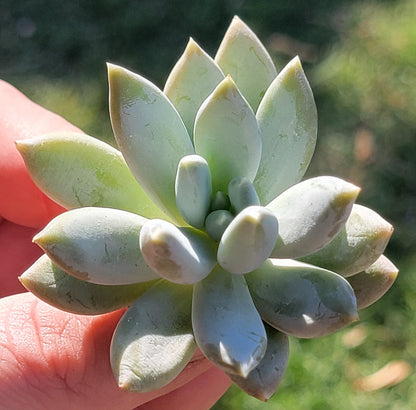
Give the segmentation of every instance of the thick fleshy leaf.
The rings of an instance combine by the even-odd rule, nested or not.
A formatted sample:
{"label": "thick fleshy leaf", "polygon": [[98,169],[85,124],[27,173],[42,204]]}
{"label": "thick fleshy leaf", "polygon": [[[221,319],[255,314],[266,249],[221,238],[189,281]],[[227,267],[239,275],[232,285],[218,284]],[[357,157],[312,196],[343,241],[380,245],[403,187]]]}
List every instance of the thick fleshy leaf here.
{"label": "thick fleshy leaf", "polygon": [[71,313],[89,315],[95,315],[107,313],[129,305],[158,281],[151,281],[130,285],[102,285],[89,283],[78,279],[66,273],[50,260],[47,255],[43,255],[28,269],[19,278],[24,287],[40,299],[57,308]]}
{"label": "thick fleshy leaf", "polygon": [[110,93],[110,114],[113,130],[118,144],[129,167],[139,183],[158,206],[167,213],[178,220],[182,220],[176,208],[174,186],[177,167],[180,160],[183,156],[194,153],[192,143],[184,125],[177,111],[167,97],[152,83],[139,75],[117,66],[109,64],[108,70]]}
{"label": "thick fleshy leaf", "polygon": [[249,206],[259,206],[260,202],[258,196],[252,183],[248,178],[244,177],[234,177],[230,182],[228,186],[228,192],[233,211],[237,214],[244,209]]}
{"label": "thick fleshy leaf", "polygon": [[193,129],[196,114],[201,104],[221,81],[224,77],[224,75],[219,67],[209,55],[191,38],[190,39],[184,52],[172,70],[167,80],[164,88],[164,92],[173,103],[181,117],[187,129],[190,136],[193,136]]}
{"label": "thick fleshy leaf", "polygon": [[251,206],[240,212],[228,226],[222,236],[218,249],[217,258],[220,265],[229,272],[239,274],[245,274],[261,266],[269,256],[274,247],[278,234],[278,221],[272,212],[264,207],[256,206]]}
{"label": "thick fleshy leaf", "polygon": [[340,232],[350,214],[354,202],[360,191],[358,187],[341,179],[334,177],[323,176],[309,179],[295,185],[284,192],[265,207],[272,211],[277,218],[279,225],[279,236],[271,256],[278,258],[296,258],[308,255],[324,247]]}
{"label": "thick fleshy leaf", "polygon": [[308,167],[315,148],[317,135],[317,112],[312,92],[299,60],[296,56],[280,73],[269,87],[260,105],[256,114],[260,130],[263,145],[262,156],[258,172],[254,183],[262,204],[266,204],[290,186],[300,181]]}
{"label": "thick fleshy leaf", "polygon": [[205,223],[205,229],[208,234],[216,241],[220,241],[221,238],[226,229],[233,220],[235,216],[230,212],[226,210],[219,209],[211,212],[207,217]]}
{"label": "thick fleshy leaf", "polygon": [[215,243],[208,235],[203,232],[193,228],[179,228],[172,224],[163,220],[154,219],[147,222],[140,231],[140,248],[145,260],[152,269],[161,276],[172,282],[180,284],[191,284],[203,279],[209,274],[216,264],[216,248]]}
{"label": "thick fleshy leaf", "polygon": [[204,224],[210,205],[212,191],[211,174],[208,164],[205,159],[197,155],[191,155],[183,157],[179,163],[175,183],[175,192],[177,208],[186,222],[199,229],[203,228]]}
{"label": "thick fleshy leaf", "polygon": [[211,202],[210,205],[210,209],[211,211],[222,210],[230,210],[231,206],[230,198],[229,197],[225,192],[221,191],[216,191],[212,196]]}
{"label": "thick fleshy leaf", "polygon": [[118,285],[142,282],[159,278],[146,263],[140,251],[139,242],[139,237],[142,227],[148,220],[138,215],[124,211],[108,208],[97,208],[87,207],[66,212],[56,217],[39,233],[34,237],[34,242],[40,246],[56,264],[68,273],[77,278],[88,282],[107,285]]}
{"label": "thick fleshy leaf", "polygon": [[357,299],[358,309],[362,309],[367,307],[379,300],[390,288],[394,282],[399,272],[395,265],[385,256],[381,255],[372,265],[362,272],[359,273],[348,278],[348,280],[353,289]]}
{"label": "thick fleshy leaf", "polygon": [[205,355],[217,366],[227,372],[246,377],[258,364],[265,354],[267,341],[266,334],[262,321],[252,301],[244,276],[230,274],[218,266],[208,277],[194,285],[192,309],[192,320],[195,337],[199,347]]}
{"label": "thick fleshy leaf", "polygon": [[196,152],[207,160],[212,174],[213,192],[220,190],[226,192],[231,179],[238,176],[245,176],[252,181],[256,175],[261,155],[261,140],[256,119],[253,111],[239,91],[229,75],[220,83],[205,101],[199,109],[196,117],[194,133],[194,142]]}
{"label": "thick fleshy leaf", "polygon": [[335,332],[350,323],[358,319],[356,300],[353,290],[346,279],[336,273],[296,261],[284,259],[269,259],[262,267],[245,276],[255,304],[262,318],[276,329],[293,336],[304,338],[311,338],[320,337]]}
{"label": "thick fleshy leaf", "polygon": [[325,268],[347,277],[363,271],[372,264],[382,255],[393,232],[393,226],[372,210],[360,205],[354,204],[350,215],[344,227],[338,235],[327,245],[319,251],[302,259],[302,261]]}
{"label": "thick fleshy leaf", "polygon": [[267,347],[265,355],[257,367],[252,370],[245,378],[230,373],[229,376],[234,383],[244,391],[259,400],[266,401],[273,395],[281,381],[287,366],[289,355],[289,339],[287,335],[278,331],[269,325],[265,324],[267,336]]}
{"label": "thick fleshy leaf", "polygon": [[265,48],[256,35],[239,17],[235,16],[232,21],[222,41],[214,59],[226,75],[230,74],[245,97],[255,112],[268,87],[277,74],[273,61]]}
{"label": "thick fleshy leaf", "polygon": [[31,176],[40,189],[56,202],[68,209],[91,206],[116,208],[140,214],[146,217],[166,217],[149,198],[134,178],[119,151],[107,144],[95,138],[82,134],[60,132],[17,142],[17,147],[24,159],[27,168]]}
{"label": "thick fleshy leaf", "polygon": [[192,286],[180,286],[164,281],[160,281],[134,303],[130,307],[123,316],[116,328],[112,341],[110,351],[111,366],[120,389],[137,392],[145,392],[161,388],[170,382],[182,371],[193,355],[196,349],[195,341],[192,333],[191,314]]}

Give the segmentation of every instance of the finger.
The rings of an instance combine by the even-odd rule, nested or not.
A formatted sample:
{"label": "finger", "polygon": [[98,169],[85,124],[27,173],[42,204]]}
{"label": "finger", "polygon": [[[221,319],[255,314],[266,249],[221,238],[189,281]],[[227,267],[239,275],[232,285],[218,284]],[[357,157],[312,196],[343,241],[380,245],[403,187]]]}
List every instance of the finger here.
{"label": "finger", "polygon": [[35,185],[29,176],[22,158],[15,147],[14,141],[29,138],[54,131],[78,131],[80,130],[59,116],[41,107],[30,100],[14,87],[4,81],[0,81],[0,198],[0,215],[9,220],[18,224],[33,227],[42,227],[53,217],[62,212],[63,208],[45,196]]}
{"label": "finger", "polygon": [[193,380],[189,383],[161,397],[136,408],[135,410],[170,410],[174,409],[189,410],[207,410],[211,408],[225,392],[229,387],[232,381],[219,369],[214,367]]}
{"label": "finger", "polygon": [[0,259],[1,263],[0,278],[0,298],[6,296],[16,293],[25,292],[26,290],[20,283],[18,279],[18,275],[25,271],[43,252],[38,246],[32,243],[32,239],[39,229],[31,228],[15,224],[4,219],[0,224]]}
{"label": "finger", "polygon": [[7,297],[0,300],[0,360],[1,364],[0,381],[0,405],[9,410],[17,410],[28,408],[35,410],[47,410],[51,409],[74,410],[110,409],[129,410],[180,387],[208,370],[212,365],[200,354],[193,358],[184,371],[170,384],[161,390],[144,394],[123,392],[118,388],[112,373],[109,360],[109,346],[114,329],[123,312],[119,311],[94,317],[69,314],[53,308],[39,300],[29,293],[25,293]]}

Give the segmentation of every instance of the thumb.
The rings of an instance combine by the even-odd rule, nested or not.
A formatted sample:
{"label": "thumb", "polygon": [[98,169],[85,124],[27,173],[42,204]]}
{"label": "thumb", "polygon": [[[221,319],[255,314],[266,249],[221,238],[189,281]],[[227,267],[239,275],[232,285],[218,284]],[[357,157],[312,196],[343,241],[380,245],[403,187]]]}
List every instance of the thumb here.
{"label": "thumb", "polygon": [[0,360],[2,367],[0,374],[0,407],[15,410],[26,408],[37,410],[59,409],[66,410],[81,410],[108,409],[129,410],[175,390],[211,369],[212,365],[200,354],[195,355],[183,372],[171,383],[163,389],[147,393],[133,393],[120,391],[112,373],[109,358],[109,346],[114,329],[123,312],[119,311],[94,317],[70,314],[56,309],[42,302],[29,293],[24,293],[0,299]]}

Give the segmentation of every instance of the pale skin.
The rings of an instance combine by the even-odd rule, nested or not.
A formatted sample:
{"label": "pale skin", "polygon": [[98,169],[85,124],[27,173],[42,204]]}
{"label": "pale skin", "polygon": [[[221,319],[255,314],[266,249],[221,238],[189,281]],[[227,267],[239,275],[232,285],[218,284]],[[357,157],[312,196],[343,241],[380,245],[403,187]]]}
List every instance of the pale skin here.
{"label": "pale skin", "polygon": [[11,141],[57,130],[77,130],[71,124],[33,103],[8,84],[0,81],[0,145],[4,153],[8,150],[13,154],[0,156],[0,174],[5,175],[4,158],[14,163],[9,168],[15,173],[5,182],[0,176],[0,202],[8,202],[0,206],[0,409],[17,410],[28,408],[35,410],[62,409],[90,410],[99,409],[113,409],[122,410],[141,409],[200,410],[209,409],[222,395],[231,383],[228,377],[213,365],[198,352],[185,369],[172,383],[160,390],[141,394],[120,391],[114,379],[109,362],[109,345],[113,331],[122,314],[122,310],[99,316],[85,316],[70,314],[54,308],[36,298],[21,286],[17,277],[41,255],[41,251],[30,241],[34,234],[39,231],[47,220],[60,212],[59,207],[52,205],[37,192],[30,196],[34,188],[26,186],[21,174],[25,172],[23,162],[15,155]]}

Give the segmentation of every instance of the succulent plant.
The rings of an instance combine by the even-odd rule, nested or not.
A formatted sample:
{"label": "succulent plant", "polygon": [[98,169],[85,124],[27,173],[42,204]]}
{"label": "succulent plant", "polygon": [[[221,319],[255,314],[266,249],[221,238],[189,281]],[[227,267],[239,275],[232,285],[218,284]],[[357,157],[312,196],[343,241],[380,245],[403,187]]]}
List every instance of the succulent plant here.
{"label": "succulent plant", "polygon": [[236,16],[226,33],[214,60],[191,39],[169,76],[163,91],[141,76],[116,65],[108,64],[111,123],[120,151],[95,138],[78,133],[55,133],[16,143],[33,179],[47,195],[69,211],[56,217],[33,239],[46,253],[19,278],[26,288],[45,301],[69,312],[91,315],[128,307],[115,330],[111,345],[111,364],[119,387],[140,393],[162,387],[175,378],[187,364],[197,348],[247,393],[266,401],[277,388],[287,365],[289,350],[288,337],[313,338],[330,334],[359,319],[357,310],[376,301],[390,288],[398,269],[382,254],[392,233],[392,226],[371,209],[354,203],[361,189],[337,177],[324,176],[302,180],[314,152],[317,134],[317,114],[312,92],[298,58],[293,58],[279,74],[259,38]]}

